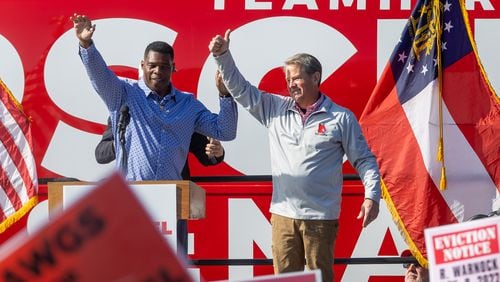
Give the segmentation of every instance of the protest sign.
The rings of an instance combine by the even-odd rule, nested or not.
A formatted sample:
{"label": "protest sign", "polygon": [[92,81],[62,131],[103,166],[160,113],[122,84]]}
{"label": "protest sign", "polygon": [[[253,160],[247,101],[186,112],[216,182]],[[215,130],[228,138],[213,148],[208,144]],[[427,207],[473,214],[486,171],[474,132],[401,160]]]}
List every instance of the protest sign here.
{"label": "protest sign", "polygon": [[10,242],[0,250],[0,278],[4,281],[193,281],[184,264],[169,246],[152,222],[144,209],[119,174],[114,174],[86,196],[67,209],[31,237],[27,237]]}
{"label": "protest sign", "polygon": [[425,230],[425,240],[427,248],[430,276],[431,281],[460,282],[489,282],[500,281],[500,271],[499,267],[500,261],[499,233],[500,227],[500,217],[489,217],[483,219],[431,228]]}

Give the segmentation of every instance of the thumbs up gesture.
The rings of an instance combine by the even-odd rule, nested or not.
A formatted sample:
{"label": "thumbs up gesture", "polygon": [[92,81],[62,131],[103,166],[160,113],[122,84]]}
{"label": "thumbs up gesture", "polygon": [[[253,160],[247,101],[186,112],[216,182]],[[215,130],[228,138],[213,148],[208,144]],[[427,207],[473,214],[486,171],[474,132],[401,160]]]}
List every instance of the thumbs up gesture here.
{"label": "thumbs up gesture", "polygon": [[214,36],[210,42],[208,47],[210,51],[214,56],[218,56],[221,55],[226,52],[229,48],[230,35],[231,31],[230,29],[227,29],[223,38],[221,35],[216,35],[215,38]]}

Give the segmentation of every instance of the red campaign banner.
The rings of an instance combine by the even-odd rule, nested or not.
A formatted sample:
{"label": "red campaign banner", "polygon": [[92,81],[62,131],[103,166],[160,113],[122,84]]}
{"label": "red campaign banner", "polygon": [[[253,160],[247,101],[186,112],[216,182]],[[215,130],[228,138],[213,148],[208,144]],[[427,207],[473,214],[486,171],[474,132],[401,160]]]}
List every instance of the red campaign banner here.
{"label": "red campaign banner", "polygon": [[63,212],[55,219],[32,237],[25,237],[23,241],[13,241],[4,247],[0,261],[0,280],[5,281],[192,281],[184,265],[158,232],[145,211],[119,174],[114,174],[85,197]]}
{"label": "red campaign banner", "polygon": [[[175,50],[176,71],[172,78],[175,88],[192,93],[212,110],[217,111],[213,64],[207,46],[213,36],[232,28],[231,49],[239,67],[248,80],[263,90],[287,95],[286,84],[281,67],[284,60],[293,53],[308,52],[317,56],[324,65],[321,90],[335,102],[352,110],[356,116],[360,116],[414,6],[417,1],[315,0],[206,0],[151,0],[145,5],[142,1],[88,0],[83,6],[73,1],[56,0],[34,1],[3,0],[0,12],[0,78],[7,84],[32,120],[33,151],[38,177],[42,179],[68,177],[84,181],[97,181],[111,170],[114,164],[108,166],[98,165],[94,158],[94,149],[106,127],[107,109],[92,88],[78,55],[78,45],[69,17],[75,13],[88,15],[96,23],[95,43],[112,70],[122,77],[135,79],[145,46],[154,39],[170,42]],[[269,209],[271,194],[270,180],[240,183],[222,181],[200,184],[207,192],[207,219],[189,222],[189,231],[194,240],[192,259],[211,259],[270,258]],[[344,185],[339,234],[335,251],[337,257],[399,256],[405,246],[382,204],[376,227],[364,229],[356,218],[364,196],[361,181],[345,181]],[[206,168],[189,155],[192,176],[232,176],[271,175],[266,129],[254,121],[245,110],[240,108],[237,140],[223,143],[226,152],[224,163]],[[492,0],[466,1],[470,22],[486,72],[491,73],[492,86],[500,85],[500,32],[500,3]],[[405,271],[398,265],[338,265],[334,265],[337,281],[399,282]],[[201,266],[201,275],[210,280],[235,279],[272,273],[272,266],[224,266]],[[0,243],[10,237],[13,227],[0,235]],[[46,199],[46,188],[42,184],[40,200]],[[355,173],[347,163],[344,172]]]}

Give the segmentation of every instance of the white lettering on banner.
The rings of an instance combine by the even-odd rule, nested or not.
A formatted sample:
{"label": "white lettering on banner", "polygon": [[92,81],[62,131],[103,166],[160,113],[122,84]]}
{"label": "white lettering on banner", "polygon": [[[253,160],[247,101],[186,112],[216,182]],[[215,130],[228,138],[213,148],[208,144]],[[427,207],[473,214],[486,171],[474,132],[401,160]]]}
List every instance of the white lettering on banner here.
{"label": "white lettering on banner", "polygon": [[[411,10],[412,7],[411,0],[401,0],[400,3],[400,9],[403,10]],[[381,0],[380,3],[380,10],[390,10],[391,8],[391,4],[392,0]]]}
{"label": "white lettering on banner", "polygon": [[465,3],[466,9],[469,10],[475,10],[475,3],[478,2],[484,11],[491,11],[495,10],[495,9],[490,1],[491,0],[466,0]]}
{"label": "white lettering on banner", "polygon": [[15,48],[9,41],[8,39],[4,37],[0,33],[0,79],[4,82],[15,97],[20,103],[23,97],[25,80],[24,77],[24,73],[23,64],[19,55],[19,54]]}
{"label": "white lettering on banner", "polygon": [[[249,259],[254,257],[253,248],[254,243],[260,248],[267,258],[272,258],[271,243],[271,225],[265,216],[252,199],[228,199],[228,209],[229,239],[228,245],[229,255],[229,259]],[[229,280],[234,280],[249,279],[253,277],[253,266],[229,266]]]}
{"label": "white lettering on banner", "polygon": [[225,8],[225,0],[214,0],[214,10],[224,10]]}
{"label": "white lettering on banner", "polygon": [[[283,61],[290,55],[301,52],[313,53],[322,62],[323,70],[322,80],[325,80],[356,53],[357,49],[353,45],[342,33],[323,23],[312,19],[297,17],[270,17],[248,23],[233,30],[231,34],[231,52],[245,78],[256,86],[268,72],[276,68],[282,67]],[[267,175],[271,174],[269,155],[268,133],[266,127],[257,122],[255,118],[239,105],[237,136],[235,140],[223,144],[226,151],[225,162],[246,175]],[[218,112],[219,107],[219,99],[213,93],[214,86],[213,77],[216,70],[215,62],[210,54],[207,58],[202,68],[197,89],[199,99],[212,111]],[[248,140],[252,140],[252,150],[248,150]],[[301,41],[296,41],[296,34],[301,34]],[[268,48],[271,44],[274,48]],[[247,162],[250,158],[253,162]]]}
{"label": "white lettering on banner", "polygon": [[[330,0],[330,9],[334,10],[338,10],[339,8],[339,1],[342,1],[344,7],[352,7],[353,4],[355,0]],[[366,0],[356,0],[357,4],[356,6],[357,10],[366,10]]]}
{"label": "white lettering on banner", "polygon": [[[361,11],[366,10],[366,0],[329,0],[328,10],[339,10],[342,8],[347,8],[351,9],[354,5],[356,1],[355,9]],[[282,7],[282,10],[292,10],[297,6],[304,6],[309,10],[319,10],[319,8],[316,0],[286,0]],[[270,0],[266,1],[262,0],[245,0],[245,10],[273,10],[273,2]],[[467,10],[474,11],[476,8],[476,2],[479,3],[478,7],[485,11],[494,11],[495,9],[490,0],[465,0],[465,5]],[[399,0],[399,10],[404,11],[408,11],[412,9],[412,0]],[[397,1],[391,0],[379,0],[379,10],[391,10],[391,3]],[[225,0],[214,0],[214,10],[225,10]]]}
{"label": "white lettering on banner", "polygon": [[315,1],[313,0],[286,0],[283,6],[283,10],[291,10],[297,5],[306,6],[308,10],[318,10],[318,7]]}
{"label": "white lettering on banner", "polygon": [[249,0],[245,0],[245,9],[248,10],[271,10],[272,8],[272,3],[270,2],[263,1]]}
{"label": "white lettering on banner", "polygon": [[[394,223],[385,203],[381,199],[379,215],[376,220],[371,223],[368,227],[363,228],[354,248],[353,252],[350,257],[377,257],[387,232],[389,232],[394,241],[395,246],[399,254],[408,248],[397,227]],[[370,276],[404,276],[405,269],[400,266],[395,264],[385,265],[362,265],[348,264],[342,277],[342,281],[369,281]],[[349,228],[349,226],[345,226],[339,225],[340,233],[345,228]],[[362,223],[359,221],[354,221],[354,223]],[[353,221],[356,215],[352,215]]]}

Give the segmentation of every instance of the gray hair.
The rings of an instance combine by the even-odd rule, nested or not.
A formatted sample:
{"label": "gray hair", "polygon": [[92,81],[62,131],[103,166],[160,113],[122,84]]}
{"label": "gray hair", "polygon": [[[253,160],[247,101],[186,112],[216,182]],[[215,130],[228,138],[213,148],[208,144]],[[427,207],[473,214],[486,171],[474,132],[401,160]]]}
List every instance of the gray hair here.
{"label": "gray hair", "polygon": [[288,58],[284,63],[285,66],[290,65],[296,65],[300,66],[302,70],[306,72],[308,75],[312,75],[316,72],[320,72],[320,77],[319,82],[321,82],[322,68],[321,64],[317,58],[309,54],[305,53],[298,53]]}

